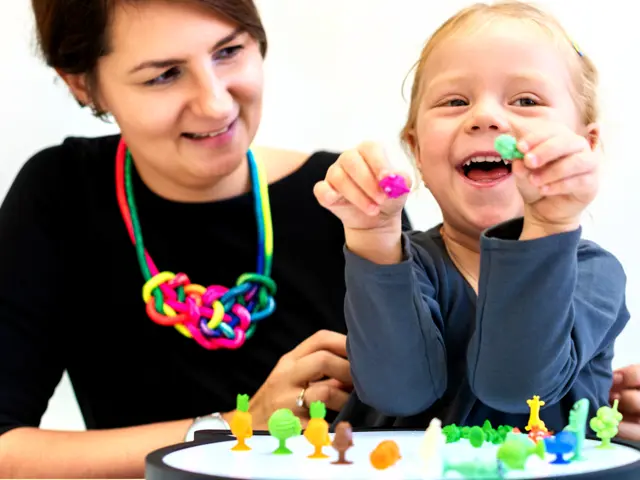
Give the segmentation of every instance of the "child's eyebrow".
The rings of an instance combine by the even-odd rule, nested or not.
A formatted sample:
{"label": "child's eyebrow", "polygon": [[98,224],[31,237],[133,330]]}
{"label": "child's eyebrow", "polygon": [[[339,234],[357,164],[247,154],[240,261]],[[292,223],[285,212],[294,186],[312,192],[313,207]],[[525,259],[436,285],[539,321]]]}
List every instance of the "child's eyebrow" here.
{"label": "child's eyebrow", "polygon": [[429,81],[427,85],[429,89],[436,89],[440,87],[467,82],[470,80],[470,73],[452,73],[446,75],[440,76],[436,76],[434,80]]}
{"label": "child's eyebrow", "polygon": [[537,71],[529,71],[527,72],[519,72],[508,75],[509,80],[513,81],[517,81],[531,83],[546,83],[551,80],[546,76]]}

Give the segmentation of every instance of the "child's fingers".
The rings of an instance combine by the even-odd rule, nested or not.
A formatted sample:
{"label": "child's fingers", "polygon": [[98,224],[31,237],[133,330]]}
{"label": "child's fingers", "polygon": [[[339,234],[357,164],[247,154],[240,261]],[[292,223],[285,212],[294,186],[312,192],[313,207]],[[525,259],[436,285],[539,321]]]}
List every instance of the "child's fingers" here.
{"label": "child's fingers", "polygon": [[348,202],[366,214],[373,215],[379,213],[379,205],[367,195],[359,185],[347,174],[339,163],[335,163],[327,170],[326,180],[333,190],[334,190]]}
{"label": "child's fingers", "polygon": [[392,168],[382,147],[380,144],[372,142],[364,142],[358,146],[357,150],[358,152],[366,162],[375,180],[376,186],[380,180],[389,173]]}
{"label": "child's fingers", "polygon": [[325,208],[330,210],[334,207],[340,204],[340,202],[345,203],[344,198],[335,190],[331,186],[326,180],[322,180],[324,181],[317,182],[314,187],[314,194],[319,204]]}
{"label": "child's fingers", "polygon": [[566,177],[561,180],[551,183],[539,187],[540,193],[547,196],[562,195],[572,195],[579,198],[586,194],[587,196],[591,196],[590,192],[593,192],[597,183],[597,177],[593,172],[589,172],[570,177]]}
{"label": "child's fingers", "polygon": [[544,185],[551,184],[570,177],[591,172],[595,170],[597,166],[594,155],[581,153],[577,153],[549,163],[538,169],[531,172],[529,178],[533,185],[540,187]]}
{"label": "child's fingers", "polygon": [[385,199],[384,193],[380,190],[377,180],[370,164],[373,163],[377,169],[380,161],[378,157],[379,153],[373,146],[370,151],[366,150],[362,152],[354,150],[347,151],[340,156],[338,162],[341,168],[362,191],[368,196],[370,200],[377,204],[381,204]]}
{"label": "child's fingers", "polygon": [[539,143],[535,146],[530,146],[524,155],[523,161],[528,168],[533,169],[539,168],[561,158],[576,154],[582,152],[590,151],[589,144],[585,137],[573,134],[571,135],[554,135]]}

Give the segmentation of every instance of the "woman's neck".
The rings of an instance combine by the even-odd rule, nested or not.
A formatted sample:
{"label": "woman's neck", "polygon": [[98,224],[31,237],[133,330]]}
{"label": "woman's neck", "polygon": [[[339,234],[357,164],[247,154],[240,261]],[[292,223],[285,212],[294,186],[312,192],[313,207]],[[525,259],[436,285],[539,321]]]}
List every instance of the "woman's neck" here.
{"label": "woman's neck", "polygon": [[136,162],[136,168],[142,180],[152,192],[170,201],[188,203],[214,202],[234,197],[246,193],[251,190],[251,182],[248,162],[239,163],[238,167],[224,176],[199,180],[195,179],[188,183],[169,178],[145,162]]}
{"label": "woman's neck", "polygon": [[478,292],[478,283],[480,267],[479,237],[474,237],[460,232],[445,222],[441,229],[441,234],[448,252],[454,264],[466,280],[473,288],[476,293]]}
{"label": "woman's neck", "polygon": [[[242,161],[235,170],[224,176],[205,182],[187,185],[179,184],[154,169],[149,165],[142,162],[135,164],[142,181],[156,194],[171,201],[191,203],[220,201],[238,196],[251,191],[252,187],[250,169],[248,161]],[[269,185],[289,175],[302,166],[309,157],[306,153],[261,147],[253,147],[252,151],[257,161],[263,164],[267,181]]]}

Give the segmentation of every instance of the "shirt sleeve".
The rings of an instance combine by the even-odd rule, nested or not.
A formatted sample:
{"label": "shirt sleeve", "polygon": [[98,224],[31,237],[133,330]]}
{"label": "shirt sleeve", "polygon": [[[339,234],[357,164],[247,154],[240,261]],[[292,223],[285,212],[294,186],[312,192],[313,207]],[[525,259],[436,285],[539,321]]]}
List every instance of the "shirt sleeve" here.
{"label": "shirt sleeve", "polygon": [[[527,399],[538,394],[548,407],[559,401],[570,391],[582,369],[611,349],[615,340],[628,322],[629,316],[625,302],[626,277],[623,268],[614,256],[592,242],[580,240],[581,229],[534,240],[518,241],[524,223],[519,219],[502,224],[487,231],[481,240],[481,262],[475,331],[468,347],[468,372],[471,388],[482,402],[498,410],[511,413],[528,413]],[[600,372],[593,379],[591,397],[607,400],[612,378],[611,365],[597,365],[591,370]]]}
{"label": "shirt sleeve", "polygon": [[447,374],[442,315],[435,294],[435,289],[432,281],[407,235],[403,234],[404,261],[393,265],[377,265],[356,255],[345,248],[346,264],[345,274],[346,280],[345,314],[348,331],[347,346],[355,389],[361,401],[385,415],[394,416],[408,416],[424,411],[443,395],[446,389]]}
{"label": "shirt sleeve", "polygon": [[0,209],[0,434],[21,426],[37,427],[64,370],[62,337],[65,324],[65,313],[61,306],[73,309],[73,301],[67,292],[73,290],[73,284],[66,283],[63,234],[65,227],[59,207],[65,193],[54,149],[38,153],[22,168],[8,192]]}

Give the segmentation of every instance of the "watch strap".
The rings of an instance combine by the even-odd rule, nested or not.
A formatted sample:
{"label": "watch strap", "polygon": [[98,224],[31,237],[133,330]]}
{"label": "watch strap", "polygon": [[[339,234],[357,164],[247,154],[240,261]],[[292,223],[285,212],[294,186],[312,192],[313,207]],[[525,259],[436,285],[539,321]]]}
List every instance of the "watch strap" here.
{"label": "watch strap", "polygon": [[185,436],[185,442],[193,441],[195,436],[195,432],[201,430],[230,430],[230,426],[222,416],[220,412],[216,412],[208,415],[195,418],[188,430]]}

